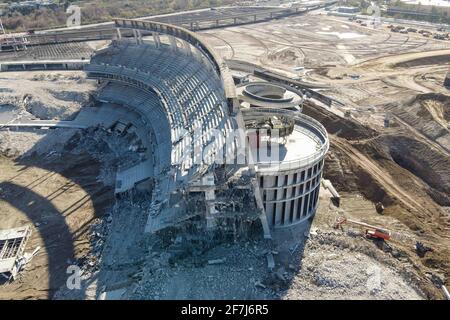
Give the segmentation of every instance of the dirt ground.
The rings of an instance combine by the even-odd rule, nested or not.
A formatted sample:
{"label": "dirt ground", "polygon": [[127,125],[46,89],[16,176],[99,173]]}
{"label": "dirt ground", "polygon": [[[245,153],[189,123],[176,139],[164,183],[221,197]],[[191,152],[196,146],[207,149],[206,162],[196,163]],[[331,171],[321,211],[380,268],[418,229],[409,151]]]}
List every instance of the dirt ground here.
{"label": "dirt ground", "polygon": [[[40,246],[39,254],[29,263],[21,274],[19,280],[0,286],[0,299],[96,299],[110,285],[127,278],[139,265],[134,263],[144,256],[146,248],[145,243],[139,243],[144,236],[144,230],[149,203],[139,205],[133,198],[116,200],[114,193],[116,171],[119,166],[134,157],[128,152],[129,142],[125,138],[99,128],[93,128],[86,130],[77,130],[63,143],[57,142],[54,137],[58,132],[45,133],[40,139],[35,138],[32,142],[37,141],[35,147],[18,157],[13,158],[1,157],[0,166],[0,205],[1,211],[0,230],[28,225],[32,225],[33,235],[27,246],[27,253]],[[72,290],[66,284],[69,278],[68,266],[79,268],[84,288]],[[53,144],[52,152],[41,152],[48,149]],[[31,130],[28,135],[36,135],[36,130]],[[92,288],[94,280],[98,287]],[[23,132],[14,132],[16,136]],[[146,199],[141,195],[138,199]]]}
{"label": "dirt ground", "polygon": [[[107,145],[108,133],[99,131],[48,131],[42,130],[0,131],[0,229],[31,224],[34,232],[26,251],[42,248],[15,283],[0,285],[0,299],[93,299],[106,298],[141,299],[442,299],[441,283],[450,286],[450,220],[449,91],[441,85],[450,62],[441,57],[450,52],[450,43],[421,37],[415,34],[405,35],[360,27],[344,19],[312,15],[252,25],[202,32],[203,36],[227,59],[246,61],[323,86],[322,92],[342,102],[327,109],[308,102],[303,111],[323,123],[330,135],[331,149],[326,161],[325,178],[330,179],[342,196],[340,208],[332,204],[326,191],[321,193],[321,204],[308,236],[308,228],[282,233],[274,244],[269,245],[260,239],[250,239],[218,244],[212,248],[192,249],[190,255],[181,257],[168,250],[191,242],[186,239],[169,235],[147,236],[143,234],[149,203],[146,197],[132,195],[116,200],[112,191],[118,152],[128,140]],[[82,106],[90,103],[90,93],[96,88],[80,74],[28,73],[1,77],[0,118],[19,116],[44,119],[72,119]],[[332,226],[338,214],[388,228],[395,234],[395,241],[383,244],[365,239],[360,229],[346,226],[343,230],[334,230]],[[65,286],[67,267],[74,264],[83,270],[82,290],[70,291]],[[421,257],[414,248],[418,240],[432,249]],[[267,253],[274,254],[276,265],[273,273],[267,270]],[[375,203],[382,203],[385,209],[382,215],[376,212]],[[163,238],[168,238],[169,246],[159,246]],[[298,66],[306,67],[304,71],[293,71]],[[390,125],[385,129],[384,122],[387,117]],[[293,238],[303,233],[303,239]]]}
{"label": "dirt ground", "polygon": [[[29,158],[25,161],[16,162],[4,157],[0,157],[0,187],[1,191],[0,206],[1,215],[0,220],[0,230],[28,225],[32,226],[33,234],[27,245],[27,251],[32,251],[39,246],[41,249],[38,254],[28,265],[18,281],[0,286],[0,299],[41,299],[52,298],[55,291],[66,282],[66,268],[76,260],[82,258],[90,249],[90,226],[96,219],[100,218],[111,205],[113,198],[112,190],[104,185],[96,179],[99,172],[99,164],[88,155],[78,155],[49,160],[38,156]],[[34,164],[39,163],[39,167]]]}
{"label": "dirt ground", "polygon": [[[76,115],[82,106],[89,104],[90,100],[90,94],[96,87],[94,82],[86,80],[86,75],[82,72],[49,72],[45,73],[35,72],[28,72],[24,73],[16,72],[4,74],[0,78],[0,84],[1,90],[0,101],[0,105],[5,106],[14,106],[17,115],[25,119],[58,120],[72,120]],[[8,118],[0,112],[0,122],[13,120]]]}
{"label": "dirt ground", "polygon": [[[158,264],[160,260],[156,251],[152,260],[147,262],[142,273],[143,277],[131,297],[141,299],[249,299],[281,299],[285,300],[330,299],[421,299],[426,297],[420,288],[412,265],[404,261],[399,261],[356,232],[350,236],[331,227],[337,208],[330,203],[329,194],[321,192],[321,204],[308,237],[308,227],[284,229],[276,237],[276,243],[269,249],[266,243],[259,241],[245,241],[232,244],[218,246],[204,253],[201,258],[197,258],[195,266],[189,264],[190,259],[182,260],[168,266]],[[268,272],[266,254],[273,253],[275,261],[274,272]],[[361,197],[359,202],[369,206],[372,215],[375,210],[374,205]],[[210,265],[207,261],[224,260],[220,265]],[[343,196],[344,203],[354,203],[352,198]]]}
{"label": "dirt ground", "polygon": [[[248,62],[293,77],[322,86],[321,92],[342,102],[326,109],[313,104],[305,108],[305,113],[312,116],[324,124],[331,136],[331,149],[325,173],[339,191],[358,194],[374,204],[380,201],[387,208],[382,216],[373,211],[369,217],[356,209],[359,202],[355,202],[353,213],[344,212],[358,220],[368,221],[391,228],[409,239],[406,243],[401,241],[395,245],[402,249],[420,272],[421,286],[428,298],[443,298],[439,283],[444,282],[449,286],[450,246],[449,203],[450,159],[449,147],[450,139],[449,123],[448,119],[450,91],[442,85],[449,66],[450,42],[426,38],[417,33],[401,34],[390,32],[386,24],[377,29],[363,27],[346,19],[315,14],[253,25],[202,32],[203,36],[227,59]],[[414,250],[415,241],[422,241],[434,249],[421,259]],[[386,118],[390,127],[385,129]],[[350,207],[355,199],[349,198]]]}

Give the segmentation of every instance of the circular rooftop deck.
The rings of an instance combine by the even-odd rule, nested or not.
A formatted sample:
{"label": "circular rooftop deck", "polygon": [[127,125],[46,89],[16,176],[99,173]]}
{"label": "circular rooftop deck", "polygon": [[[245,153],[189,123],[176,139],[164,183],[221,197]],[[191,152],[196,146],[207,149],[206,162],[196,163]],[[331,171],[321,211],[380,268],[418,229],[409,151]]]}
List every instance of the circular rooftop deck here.
{"label": "circular rooftop deck", "polygon": [[[272,117],[281,116],[288,117],[294,120],[295,124],[293,133],[277,143],[272,141],[269,154],[268,147],[267,137],[262,136],[259,148],[257,148],[256,139],[250,139],[251,149],[257,172],[264,172],[264,173],[295,170],[310,166],[323,159],[329,148],[329,141],[327,133],[324,127],[317,121],[301,113],[288,110],[278,110],[263,108],[243,109],[244,119],[254,119],[264,117]],[[253,135],[249,130],[249,136]]]}

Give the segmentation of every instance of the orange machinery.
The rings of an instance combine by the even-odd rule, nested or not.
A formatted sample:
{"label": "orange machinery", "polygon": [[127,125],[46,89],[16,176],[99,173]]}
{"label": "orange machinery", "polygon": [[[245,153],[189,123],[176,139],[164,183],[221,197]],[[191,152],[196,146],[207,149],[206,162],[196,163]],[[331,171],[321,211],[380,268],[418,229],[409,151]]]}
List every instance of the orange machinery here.
{"label": "orange machinery", "polygon": [[345,224],[352,224],[366,228],[365,229],[365,233],[366,237],[372,239],[386,240],[391,240],[392,235],[391,232],[383,228],[375,226],[370,225],[366,223],[361,222],[345,218],[346,217],[338,217],[334,225],[334,228],[337,229],[341,227]]}

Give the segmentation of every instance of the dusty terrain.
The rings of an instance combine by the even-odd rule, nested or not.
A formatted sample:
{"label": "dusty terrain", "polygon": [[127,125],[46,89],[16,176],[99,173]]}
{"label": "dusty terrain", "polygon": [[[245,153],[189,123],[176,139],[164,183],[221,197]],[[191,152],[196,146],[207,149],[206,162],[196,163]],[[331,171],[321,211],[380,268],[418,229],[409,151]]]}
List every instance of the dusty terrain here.
{"label": "dusty terrain", "polygon": [[[387,31],[360,27],[344,19],[308,15],[259,24],[208,31],[201,33],[225,58],[253,63],[287,75],[323,85],[322,92],[342,102],[328,109],[309,102],[303,110],[324,124],[330,134],[331,150],[326,162],[325,178],[330,179],[343,197],[340,209],[332,204],[326,191],[322,191],[320,207],[307,240],[307,229],[287,231],[279,235],[276,243],[268,244],[256,236],[206,247],[202,241],[185,238],[170,230],[151,237],[143,234],[149,202],[148,194],[132,194],[116,200],[112,192],[116,167],[133,155],[126,152],[128,139],[100,130],[0,130],[0,229],[32,224],[34,233],[26,251],[41,245],[41,250],[23,272],[19,281],[0,286],[0,299],[23,298],[88,299],[111,298],[134,299],[315,299],[442,299],[443,295],[439,287],[443,283],[450,287],[450,220],[449,91],[441,85],[450,62],[441,57],[449,53],[450,43],[412,35],[392,34]],[[81,73],[58,74],[35,72],[0,76],[0,119],[10,121],[17,117],[47,119],[73,119],[82,106],[89,105],[94,84],[85,80]],[[395,231],[396,240],[385,244],[364,239],[361,229],[348,227],[338,231],[331,227],[337,216],[341,214]],[[66,267],[73,264],[82,269],[82,289],[73,291],[66,288]],[[414,248],[418,240],[432,249],[421,257]],[[275,272],[268,272],[266,256],[271,252],[275,257]],[[376,212],[375,203],[382,203],[385,209],[382,215]],[[293,239],[292,234],[304,234],[305,243]],[[389,128],[384,127],[385,118],[389,118]],[[294,71],[298,66],[305,67],[305,71]]]}
{"label": "dusty terrain", "polygon": [[[386,208],[382,216],[373,211],[369,217],[356,205],[350,204],[353,209],[351,213],[354,219],[384,226],[401,235],[400,240],[392,243],[393,247],[403,250],[410,260],[420,266],[423,279],[427,278],[427,272],[440,274],[441,280],[448,279],[449,266],[450,224],[448,213],[449,200],[447,187],[450,158],[428,144],[413,138],[410,131],[395,129],[380,134],[366,127],[366,134],[356,136],[344,126],[337,136],[333,133],[338,129],[333,120],[336,116],[313,108],[306,108],[305,112],[321,120],[331,134],[332,145],[325,172],[325,177],[330,179],[339,191],[360,194],[373,203],[382,203]],[[414,248],[417,241],[425,243],[434,250],[419,258]],[[423,281],[427,288],[429,297],[440,297],[441,293],[432,282]],[[340,120],[344,122],[352,122],[357,125],[354,120]],[[359,130],[363,131],[364,127],[360,125]],[[392,217],[396,222],[392,223]]]}
{"label": "dusty terrain", "polygon": [[[258,239],[242,241],[236,243],[220,245],[206,251],[201,255],[178,260],[171,254],[168,263],[156,248],[139,274],[142,278],[132,292],[124,290],[121,298],[156,299],[287,299],[421,299],[425,297],[413,265],[400,253],[395,257],[387,250],[381,250],[373,243],[367,240],[356,230],[350,234],[332,229],[332,224],[339,210],[330,202],[328,193],[323,191],[321,195],[321,204],[309,234],[307,227],[285,229],[276,235],[277,241],[270,246]],[[359,196],[355,202],[354,195],[343,195],[343,200],[346,206],[358,202],[367,214],[373,215],[375,211],[374,205]],[[273,272],[268,272],[266,259],[267,253],[273,253],[276,263]],[[222,261],[216,265],[210,263],[217,260]]]}
{"label": "dusty terrain", "polygon": [[[129,150],[135,136],[123,136],[100,128],[93,127],[86,130],[72,129],[0,129],[0,205],[1,211],[0,230],[27,225],[32,225],[33,235],[26,248],[27,253],[40,246],[40,252],[26,267],[16,282],[0,284],[0,299],[96,299],[110,285],[127,278],[140,266],[132,259],[141,260],[146,250],[143,230],[147,217],[146,195],[139,195],[138,199],[144,199],[142,204],[137,203],[133,197],[115,201],[114,192],[117,167],[136,161],[137,154]],[[8,73],[3,76],[2,85],[8,88],[2,96],[3,102],[9,104],[0,106],[0,116],[3,123],[11,121],[41,118],[63,120],[74,119],[82,108],[91,106],[91,95],[96,88],[95,82],[88,81],[82,72],[34,72],[30,73]],[[68,270],[70,266],[79,267],[83,280],[83,290],[69,290],[66,285],[69,275]],[[34,108],[27,110],[22,98],[33,93]]]}
{"label": "dusty terrain", "polygon": [[[25,162],[15,163],[9,159],[1,158],[0,185],[2,192],[0,201],[1,213],[0,228],[5,229],[25,225],[33,225],[33,235],[27,246],[27,250],[32,251],[38,246],[42,249],[26,268],[18,281],[0,286],[0,299],[8,299],[51,298],[56,290],[66,282],[66,268],[76,260],[81,258],[90,250],[89,237],[90,226],[97,218],[101,217],[109,206],[112,199],[111,190],[95,179],[100,166],[90,156],[81,154],[76,156],[72,155],[50,160],[37,156],[28,158]],[[40,167],[34,165],[37,161]]]}
{"label": "dusty terrain", "polygon": [[[293,77],[321,85],[323,93],[342,102],[325,110],[311,103],[304,111],[323,123],[331,136],[331,150],[325,171],[325,177],[331,180],[340,192],[358,193],[373,204],[380,202],[387,208],[382,216],[373,211],[369,216],[355,210],[352,214],[356,220],[362,220],[391,228],[406,236],[410,241],[395,243],[420,271],[421,285],[429,298],[442,298],[438,283],[445,281],[448,287],[450,259],[449,183],[450,179],[449,126],[450,91],[442,85],[449,67],[450,42],[423,37],[416,33],[402,34],[389,32],[386,24],[377,29],[363,27],[346,19],[321,15],[308,15],[248,26],[228,28],[221,30],[207,31],[201,34],[227,59],[248,62]],[[431,246],[433,250],[420,259],[414,249],[415,241],[421,241]],[[351,196],[349,200],[351,207],[354,200]],[[385,129],[386,118],[390,127]]]}
{"label": "dusty terrain", "polygon": [[[95,89],[95,85],[91,82],[87,82],[82,72],[51,72],[44,74],[37,72],[28,72],[26,73],[9,73],[0,77],[0,84],[1,88],[0,103],[3,109],[7,106],[12,106],[16,115],[26,119],[57,120],[71,120],[83,105],[87,105],[90,100],[90,93]],[[5,122],[13,120],[11,113],[6,110],[0,110],[0,121]]]}

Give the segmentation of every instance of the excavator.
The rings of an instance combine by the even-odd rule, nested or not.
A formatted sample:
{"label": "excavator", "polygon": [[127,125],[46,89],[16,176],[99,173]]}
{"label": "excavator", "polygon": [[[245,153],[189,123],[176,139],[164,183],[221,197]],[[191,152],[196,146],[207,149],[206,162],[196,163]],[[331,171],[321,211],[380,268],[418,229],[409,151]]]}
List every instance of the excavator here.
{"label": "excavator", "polygon": [[[342,216],[338,216],[334,224],[334,229],[340,229],[345,224],[351,224],[365,228],[365,236],[369,239],[385,241],[391,240],[405,242],[408,240],[406,236],[396,233],[394,233],[386,229],[368,224],[363,222],[352,220]],[[424,245],[422,242],[416,242],[415,247],[416,251],[419,256],[423,258],[428,251],[433,251],[433,249]],[[450,300],[450,294],[444,283],[438,282],[437,286],[441,288],[443,291],[447,300]]]}
{"label": "excavator", "polygon": [[413,245],[415,242],[415,248],[417,253],[420,257],[424,257],[428,251],[433,251],[433,249],[427,246],[423,243],[416,240],[411,237],[401,233],[396,232],[392,232],[384,228],[371,225],[366,223],[353,220],[347,218],[343,216],[338,216],[334,224],[334,229],[342,229],[343,224],[351,224],[365,228],[365,234],[366,238],[374,240],[391,241],[400,242],[405,244],[409,244]]}
{"label": "excavator", "polygon": [[389,230],[379,227],[370,225],[366,223],[348,219],[342,216],[341,216],[336,219],[334,226],[335,229],[343,228],[341,227],[345,224],[351,224],[359,226],[365,228],[365,234],[367,238],[377,240],[381,240],[388,241],[392,239],[392,234]]}

